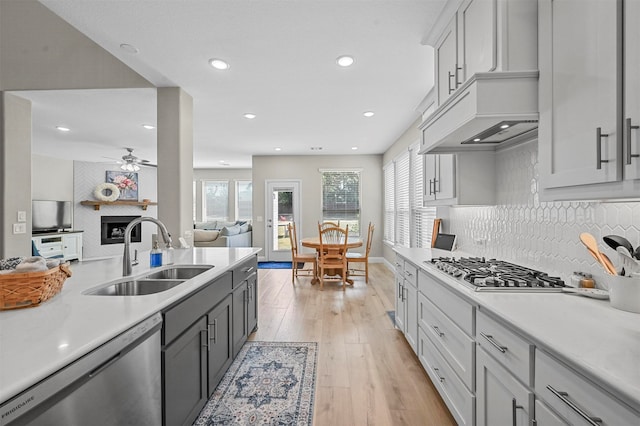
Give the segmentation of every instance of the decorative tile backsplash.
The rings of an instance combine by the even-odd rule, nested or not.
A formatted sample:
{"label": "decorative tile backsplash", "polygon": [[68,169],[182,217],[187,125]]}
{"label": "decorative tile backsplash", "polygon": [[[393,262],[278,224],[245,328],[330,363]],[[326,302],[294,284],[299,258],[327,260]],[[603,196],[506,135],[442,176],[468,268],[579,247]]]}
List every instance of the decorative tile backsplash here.
{"label": "decorative tile backsplash", "polygon": [[640,202],[620,203],[585,202],[540,202],[538,195],[538,161],[537,142],[533,142],[497,152],[497,205],[484,207],[452,207],[449,211],[449,231],[458,236],[458,248],[463,251],[493,258],[498,258],[542,270],[551,274],[558,275],[567,280],[573,271],[591,272],[597,278],[603,271],[579,240],[579,233],[588,232],[594,235],[602,251],[608,255],[615,264],[619,265],[617,253],[602,242],[602,236],[612,234],[623,235],[635,246],[640,245]]}

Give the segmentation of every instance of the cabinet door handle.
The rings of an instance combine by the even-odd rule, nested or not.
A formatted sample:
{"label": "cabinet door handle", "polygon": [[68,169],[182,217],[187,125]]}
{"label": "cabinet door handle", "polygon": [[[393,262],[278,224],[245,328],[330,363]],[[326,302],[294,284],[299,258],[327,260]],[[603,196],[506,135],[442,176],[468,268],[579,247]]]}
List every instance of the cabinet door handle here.
{"label": "cabinet door handle", "polygon": [[[211,342],[212,340],[215,345],[217,338],[217,319],[214,319],[213,323],[209,323],[208,326],[208,337]],[[212,325],[213,327],[213,336],[210,329]]]}
{"label": "cabinet door handle", "polygon": [[632,141],[631,134],[632,130],[640,129],[640,125],[632,125],[631,118],[626,118],[625,121],[626,145],[626,164],[629,165],[632,163],[632,157],[635,158],[640,157],[640,154],[631,154],[632,145]]}
{"label": "cabinet door handle", "polygon": [[[200,330],[201,336],[202,336],[202,333],[206,333],[205,339],[205,343],[200,346],[206,347],[209,352],[209,336],[210,330],[208,325],[206,330]],[[201,338],[202,341],[202,337]]]}
{"label": "cabinet door handle", "polygon": [[455,87],[456,89],[463,83],[459,81],[458,77],[460,73],[458,72],[461,71],[462,71],[462,67],[458,67],[456,63],[455,78]]}
{"label": "cabinet door handle", "polygon": [[407,298],[408,291],[405,286],[404,288],[403,286],[403,300],[404,302]]}
{"label": "cabinet door handle", "polygon": [[437,375],[439,380],[441,383],[445,381],[445,378],[439,374],[439,369],[434,367],[433,369],[436,374]]}
{"label": "cabinet door handle", "polygon": [[512,401],[512,412],[513,426],[517,426],[517,409],[524,409],[524,407],[517,404],[516,398],[513,398]]}
{"label": "cabinet door handle", "polygon": [[433,195],[435,193],[433,189],[432,191],[432,186],[435,186],[433,181],[431,178],[429,181],[429,195]]}
{"label": "cabinet door handle", "polygon": [[481,332],[480,335],[484,338],[492,345],[496,348],[502,353],[504,353],[509,349],[505,346],[503,346],[497,343],[494,338],[490,335],[486,335],[485,333]]}
{"label": "cabinet door handle", "polygon": [[455,89],[456,88],[452,88],[452,80],[455,76],[453,73],[449,72],[448,73],[448,94],[451,94]]}
{"label": "cabinet door handle", "polygon": [[434,194],[441,192],[439,188],[441,187],[439,186],[435,186],[441,181],[437,179],[434,179]]}
{"label": "cabinet door handle", "polygon": [[251,273],[254,269],[254,268],[252,265],[251,267],[241,269],[243,270],[241,271],[247,274]]}
{"label": "cabinet door handle", "polygon": [[435,331],[440,337],[444,337],[445,333],[440,330],[439,327],[434,325],[434,326],[431,327],[435,330]]}
{"label": "cabinet door handle", "polygon": [[603,160],[602,157],[602,138],[607,137],[610,135],[608,134],[602,133],[602,129],[601,127],[597,127],[596,131],[597,145],[597,156],[596,160],[597,164],[597,169],[600,170],[602,166],[602,163],[607,163],[610,161],[608,160]]}
{"label": "cabinet door handle", "polygon": [[569,400],[567,392],[559,391],[555,390],[551,385],[547,385],[546,388],[578,414],[586,421],[593,426],[600,426],[597,424],[602,423],[602,419],[594,416],[590,416],[583,410],[571,401]]}

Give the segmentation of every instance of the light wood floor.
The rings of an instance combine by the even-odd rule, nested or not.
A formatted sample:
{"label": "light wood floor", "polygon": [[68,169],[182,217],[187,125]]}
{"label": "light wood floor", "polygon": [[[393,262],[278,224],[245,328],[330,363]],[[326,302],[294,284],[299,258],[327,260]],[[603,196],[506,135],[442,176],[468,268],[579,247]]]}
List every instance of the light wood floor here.
{"label": "light wood floor", "polygon": [[354,285],[343,292],[340,283],[326,282],[322,293],[317,285],[310,285],[311,278],[298,278],[296,284],[291,284],[291,270],[259,269],[259,328],[249,339],[261,341],[313,341],[319,343],[314,420],[314,426],[375,425],[454,425],[455,422],[401,332],[395,329],[386,311],[394,310],[394,275],[385,265],[379,263],[370,265],[369,285],[365,284],[363,277],[356,277]]}

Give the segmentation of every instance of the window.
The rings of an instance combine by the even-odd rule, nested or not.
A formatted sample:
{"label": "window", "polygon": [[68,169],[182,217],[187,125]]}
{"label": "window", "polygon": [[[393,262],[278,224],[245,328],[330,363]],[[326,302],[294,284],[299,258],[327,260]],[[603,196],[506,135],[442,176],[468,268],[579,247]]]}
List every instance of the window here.
{"label": "window", "polygon": [[431,246],[431,234],[436,213],[436,207],[423,207],[423,184],[424,162],[423,155],[418,153],[420,143],[416,143],[384,167],[384,192],[385,196],[384,225],[384,241],[389,244],[405,247],[412,247],[427,248]]}
{"label": "window", "polygon": [[340,221],[341,226],[349,225],[349,234],[356,235],[360,235],[360,171],[350,171],[322,171],[322,221]]}
{"label": "window", "polygon": [[393,161],[384,167],[384,217],[383,240],[388,243],[393,245],[395,242],[395,167]]}
{"label": "window", "polygon": [[223,220],[225,221],[229,219],[229,200],[228,181],[203,181],[203,221]]}
{"label": "window", "polygon": [[423,207],[424,175],[424,156],[418,153],[420,145],[418,142],[410,147],[411,164],[412,168],[411,172],[413,176],[411,180],[413,183],[412,208],[411,206],[412,216],[412,228],[414,231],[412,233],[413,239],[411,247],[425,248],[430,248],[431,244],[433,225],[434,220],[436,216],[436,207]]}
{"label": "window", "polygon": [[410,247],[410,205],[411,201],[410,192],[410,152],[406,151],[395,160],[395,171],[396,175],[395,180],[396,184],[395,195],[396,221],[396,228],[395,243],[401,247]]}
{"label": "window", "polygon": [[252,181],[236,181],[236,210],[236,220],[252,220]]}

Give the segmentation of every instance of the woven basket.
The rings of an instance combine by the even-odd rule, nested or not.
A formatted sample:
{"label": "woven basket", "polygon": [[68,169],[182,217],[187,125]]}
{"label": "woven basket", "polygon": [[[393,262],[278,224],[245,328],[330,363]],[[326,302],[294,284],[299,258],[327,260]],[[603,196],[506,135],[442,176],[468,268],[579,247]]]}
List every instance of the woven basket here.
{"label": "woven basket", "polygon": [[62,264],[46,271],[38,272],[18,273],[0,274],[0,310],[4,310],[38,306],[43,302],[51,298],[60,292],[66,278],[71,276],[71,271],[68,264]]}

